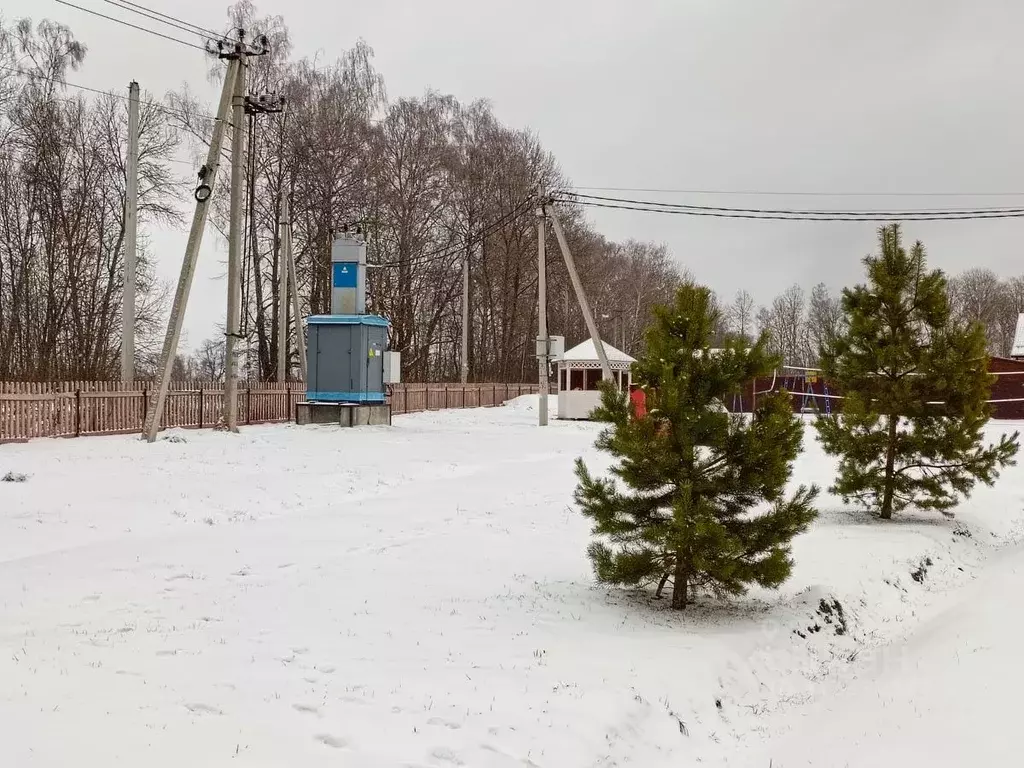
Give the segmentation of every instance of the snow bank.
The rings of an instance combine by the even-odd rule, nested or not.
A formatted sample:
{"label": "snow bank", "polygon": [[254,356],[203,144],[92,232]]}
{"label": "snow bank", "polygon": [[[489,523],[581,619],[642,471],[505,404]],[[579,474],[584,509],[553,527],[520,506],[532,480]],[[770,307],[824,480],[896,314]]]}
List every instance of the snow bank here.
{"label": "snow bank", "polygon": [[[253,427],[238,435],[188,431],[183,442],[142,443],[130,436],[6,445],[3,470],[28,475],[27,483],[0,483],[0,718],[6,724],[3,754],[12,766],[88,764],[316,766],[590,766],[595,764],[736,765],[763,758],[804,716],[849,682],[871,677],[876,650],[886,649],[963,592],[999,546],[1021,539],[1023,471],[1013,468],[995,489],[982,489],[953,522],[931,516],[883,525],[848,513],[826,496],[823,518],[796,545],[797,571],[781,593],[755,592],[727,608],[705,599],[681,617],[660,602],[594,584],[585,555],[589,526],[570,506],[576,456],[599,463],[591,447],[600,425],[554,422],[543,430],[535,427],[535,395],[499,408],[397,416],[394,428]],[[796,479],[829,484],[833,467],[809,434]]]}
{"label": "snow bank", "polygon": [[1024,625],[1016,606],[1024,586],[1024,550],[1018,548],[997,560],[995,566],[954,598],[951,605],[863,663],[848,688],[796,713],[793,733],[766,747],[761,755],[749,761],[751,768],[770,764],[782,768],[797,768],[826,765],[853,768],[920,765],[932,768],[961,768],[965,766],[1010,766],[1020,764],[1019,747],[1013,735],[1019,726],[1019,695],[1024,680],[1018,641]]}
{"label": "snow bank", "polygon": [[[510,400],[505,403],[505,407],[517,412],[527,412],[536,413],[539,406],[539,395],[524,395]],[[554,419],[557,413],[557,395],[549,395],[548,401],[549,405],[549,416]]]}

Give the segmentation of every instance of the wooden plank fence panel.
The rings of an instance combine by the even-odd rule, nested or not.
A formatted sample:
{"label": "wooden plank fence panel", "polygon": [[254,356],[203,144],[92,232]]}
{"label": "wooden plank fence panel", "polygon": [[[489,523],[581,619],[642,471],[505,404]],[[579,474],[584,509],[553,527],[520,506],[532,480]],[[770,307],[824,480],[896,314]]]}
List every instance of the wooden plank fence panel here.
{"label": "wooden plank fence panel", "polygon": [[[67,382],[0,382],[0,443],[44,437],[65,437],[140,432],[151,395],[151,382],[71,381]],[[393,385],[389,400],[395,415],[437,410],[498,406],[515,397],[537,391],[537,385],[476,383],[472,384],[413,384]],[[171,382],[161,424],[162,428],[209,428],[217,425],[224,407],[223,385],[189,381]],[[254,382],[239,390],[239,422],[249,424],[289,421],[294,418],[296,404],[304,400],[304,385],[300,382]]]}

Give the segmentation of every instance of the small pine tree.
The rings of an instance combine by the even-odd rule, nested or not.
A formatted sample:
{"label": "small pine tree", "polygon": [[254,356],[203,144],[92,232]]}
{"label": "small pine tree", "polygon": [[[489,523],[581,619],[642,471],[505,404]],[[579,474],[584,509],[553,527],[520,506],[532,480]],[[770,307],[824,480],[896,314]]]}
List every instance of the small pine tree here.
{"label": "small pine tree", "polygon": [[1002,437],[996,445],[983,445],[982,430],[990,415],[987,401],[994,378],[988,372],[984,329],[977,323],[958,323],[950,316],[946,281],[941,271],[927,271],[924,246],[918,241],[908,253],[902,245],[898,224],[880,229],[880,255],[864,258],[869,283],[844,290],[842,303],[846,328],[820,350],[824,376],[843,395],[841,413],[820,417],[816,424],[822,445],[829,454],[840,457],[838,477],[832,489],[848,503],[856,501],[885,519],[911,505],[950,514],[960,496],[967,497],[977,481],[992,485],[1000,468],[1012,464],[1018,447],[1017,434]]}
{"label": "small pine tree", "polygon": [[709,349],[721,320],[708,289],[688,284],[679,289],[673,306],[658,308],[647,336],[646,352],[634,367],[634,377],[647,392],[648,417],[633,419],[626,401],[613,387],[606,387],[594,417],[611,424],[598,437],[597,446],[619,460],[610,470],[614,478],[595,478],[580,458],[575,465],[579,483],[574,496],[584,515],[593,520],[596,539],[587,550],[599,581],[633,587],[658,583],[658,597],[671,578],[673,609],[685,609],[693,588],[706,588],[718,594],[740,595],[751,582],[774,589],[791,573],[790,541],[817,516],[812,504],[819,489],[801,486],[790,498],[783,494],[801,443],[802,423],[792,412],[790,395],[784,392],[762,397],[752,418],[726,412],[723,402],[757,377],[770,374],[778,363],[766,351],[766,337],[749,347],[737,337],[727,337],[719,351]]}

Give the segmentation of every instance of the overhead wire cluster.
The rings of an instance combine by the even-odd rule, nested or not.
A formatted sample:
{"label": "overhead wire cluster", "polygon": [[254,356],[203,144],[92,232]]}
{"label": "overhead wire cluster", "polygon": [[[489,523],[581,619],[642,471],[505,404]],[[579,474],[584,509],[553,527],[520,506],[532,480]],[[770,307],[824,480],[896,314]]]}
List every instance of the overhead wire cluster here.
{"label": "overhead wire cluster", "polygon": [[441,248],[422,254],[408,260],[396,260],[368,263],[367,268],[377,268],[396,267],[406,265],[416,266],[445,261],[453,257],[464,253],[466,249],[484,240],[491,234],[506,224],[516,220],[531,208],[533,199],[528,197],[519,202],[512,210],[466,237],[460,245]]}
{"label": "overhead wire cluster", "polygon": [[696,189],[636,187],[586,186],[574,185],[570,189],[579,191],[598,192],[621,192],[725,196],[786,196],[809,197],[986,197],[1024,197],[1024,191],[937,191],[879,190],[875,191],[793,190]]}
{"label": "overhead wire cluster", "polygon": [[163,25],[174,30],[199,38],[201,42],[195,42],[142,25],[131,22],[119,17],[109,14],[65,0],[55,0],[59,4],[162,39],[190,48],[210,53],[208,43],[212,40],[229,40],[236,42],[231,36],[222,34],[191,23],[177,17],[154,10],[128,0],[102,0],[107,5]]}
{"label": "overhead wire cluster", "polygon": [[[205,51],[205,47],[196,43],[189,42],[173,36],[106,14],[99,11],[78,5],[67,0],[55,0],[60,4],[124,26],[130,28],[150,34],[181,45],[200,50]],[[110,3],[118,7],[116,3]]]}
{"label": "overhead wire cluster", "polygon": [[[197,37],[202,42],[195,42],[145,26],[66,0],[55,0],[60,4],[150,35],[210,54],[225,57],[235,46],[247,44],[238,30],[224,34],[129,0],[101,0],[107,5],[167,27],[185,35]],[[507,223],[520,217],[531,205],[531,199],[526,198],[514,207],[511,211],[466,237],[459,245],[440,248],[416,256],[408,260],[394,260],[367,264],[372,268],[386,268],[404,265],[419,266],[445,261],[480,242]],[[112,95],[119,99],[127,100],[126,96],[62,80],[63,86],[103,95]],[[156,102],[142,102],[172,116],[183,117],[184,113]],[[258,56],[266,46],[266,40],[255,39],[256,50],[250,52]],[[32,72],[10,69],[23,76],[32,76]],[[210,115],[201,115],[209,119],[215,119]]]}
{"label": "overhead wire cluster", "polygon": [[900,210],[867,210],[771,208],[746,208],[673,203],[639,199],[594,195],[577,192],[559,191],[553,195],[553,202],[573,205],[674,215],[736,219],[832,222],[886,222],[898,219],[908,221],[944,221],[1024,218],[1024,207],[939,208]]}

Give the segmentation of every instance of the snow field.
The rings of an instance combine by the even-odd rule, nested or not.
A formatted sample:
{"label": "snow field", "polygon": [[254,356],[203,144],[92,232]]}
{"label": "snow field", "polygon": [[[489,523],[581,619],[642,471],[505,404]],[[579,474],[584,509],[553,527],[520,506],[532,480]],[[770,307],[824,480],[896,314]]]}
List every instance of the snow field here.
{"label": "snow field", "polygon": [[[649,598],[595,585],[585,553],[590,525],[572,508],[573,460],[601,463],[592,446],[598,426],[555,422],[542,431],[535,426],[535,397],[500,408],[397,416],[393,428],[252,427],[239,434],[178,432],[152,446],[126,436],[37,442],[0,448],[0,471],[28,474],[24,483],[0,483],[0,676],[0,764],[42,766],[74,764],[172,766],[427,766],[758,765],[850,681],[894,674],[911,666],[902,638],[964,592],[998,548],[1022,539],[1024,472],[1012,467],[994,489],[980,489],[952,522],[935,516],[886,524],[866,520],[824,495],[822,518],[795,545],[795,575],[778,594],[758,591],[725,607],[705,598],[680,617]],[[829,485],[833,466],[807,430],[796,481]]]}

